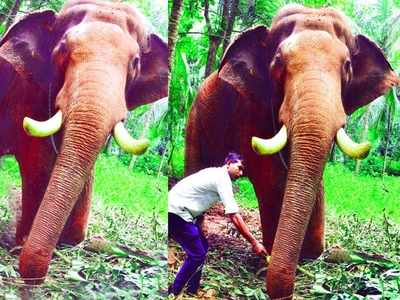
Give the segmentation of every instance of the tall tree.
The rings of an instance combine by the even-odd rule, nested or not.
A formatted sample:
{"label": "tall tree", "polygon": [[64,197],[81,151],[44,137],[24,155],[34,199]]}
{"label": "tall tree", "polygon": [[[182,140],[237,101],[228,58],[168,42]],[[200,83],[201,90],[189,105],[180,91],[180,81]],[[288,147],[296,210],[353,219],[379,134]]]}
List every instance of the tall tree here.
{"label": "tall tree", "polygon": [[172,3],[172,7],[169,19],[168,28],[168,34],[169,56],[169,66],[171,70],[171,62],[173,55],[177,37],[177,35],[179,19],[181,15],[183,3],[183,0],[173,0]]}
{"label": "tall tree", "polygon": [[18,11],[22,3],[22,0],[15,0],[15,1],[12,7],[8,16],[7,21],[5,26],[5,30],[7,30],[11,25],[14,21]]}
{"label": "tall tree", "polygon": [[223,44],[223,53],[225,53],[225,51],[230,42],[233,29],[238,9],[239,1],[240,0],[231,0],[229,4],[229,9],[227,19],[227,23]]}
{"label": "tall tree", "polygon": [[218,22],[215,30],[213,30],[210,18],[210,5],[209,0],[205,0],[204,16],[206,23],[207,30],[209,39],[209,45],[208,49],[207,62],[205,72],[205,77],[207,77],[212,73],[216,58],[217,51],[222,41],[225,36],[225,34],[227,27],[227,21],[229,14],[229,0],[221,0],[219,4],[219,10],[220,14],[219,17],[220,21]]}

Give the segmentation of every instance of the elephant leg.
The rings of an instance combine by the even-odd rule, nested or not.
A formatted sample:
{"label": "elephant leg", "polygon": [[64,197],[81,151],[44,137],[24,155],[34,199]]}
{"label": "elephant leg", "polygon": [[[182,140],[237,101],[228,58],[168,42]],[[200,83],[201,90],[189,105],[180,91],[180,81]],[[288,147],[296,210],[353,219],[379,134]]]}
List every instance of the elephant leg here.
{"label": "elephant leg", "polygon": [[190,175],[208,166],[202,161],[202,154],[201,156],[202,147],[201,143],[202,137],[202,133],[200,121],[196,117],[196,112],[191,110],[190,114],[189,121],[186,128],[185,147],[185,167],[184,176]]}
{"label": "elephant leg", "polygon": [[85,239],[87,227],[88,223],[91,204],[91,200],[93,179],[93,171],[87,180],[79,197],[69,217],[61,235],[59,241],[59,243],[71,245],[77,245]]}
{"label": "elephant leg", "polygon": [[271,253],[279,220],[282,202],[283,192],[278,190],[271,186],[265,186],[263,189],[263,193],[258,197],[260,216],[262,231],[263,243],[269,253]]}
{"label": "elephant leg", "polygon": [[32,224],[42,200],[48,184],[55,159],[55,154],[52,148],[47,144],[40,141],[34,140],[24,149],[29,149],[29,151],[17,154],[16,158],[19,164],[22,183],[22,207],[21,216],[17,223],[16,234],[16,245],[22,245],[29,234]]}
{"label": "elephant leg", "polygon": [[280,162],[270,161],[266,163],[262,163],[258,162],[257,173],[252,171],[253,174],[249,177],[252,182],[258,199],[260,216],[262,231],[263,243],[269,253],[271,253],[280,215],[284,190],[285,174],[279,171],[281,167]]}
{"label": "elephant leg", "polygon": [[319,192],[317,193],[316,200],[304,240],[300,258],[311,259],[317,258],[321,255],[324,250],[325,226],[324,222],[325,218],[324,197],[324,192],[322,183],[321,182]]}

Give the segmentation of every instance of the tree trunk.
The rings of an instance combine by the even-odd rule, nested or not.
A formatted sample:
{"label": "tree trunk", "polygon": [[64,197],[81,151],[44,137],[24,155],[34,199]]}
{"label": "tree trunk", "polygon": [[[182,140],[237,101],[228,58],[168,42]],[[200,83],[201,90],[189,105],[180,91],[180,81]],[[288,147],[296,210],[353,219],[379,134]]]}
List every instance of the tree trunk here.
{"label": "tree trunk", "polygon": [[182,9],[183,0],[173,0],[173,3],[171,13],[169,20],[168,28],[169,30],[168,36],[169,60],[169,67],[171,70],[171,62],[173,58],[174,51],[177,37],[177,32],[179,19],[181,15]]}
{"label": "tree trunk", "polygon": [[384,157],[384,161],[382,171],[382,176],[385,174],[387,165],[388,158],[388,154],[390,138],[392,126],[392,119],[390,111],[389,106],[387,106],[387,114],[388,118],[387,127],[387,131],[385,135],[386,139]]}
{"label": "tree trunk", "polygon": [[220,23],[215,33],[213,32],[209,16],[209,0],[206,0],[205,3],[204,18],[205,16],[206,23],[209,39],[209,47],[205,72],[205,78],[209,76],[212,73],[214,64],[216,59],[216,55],[219,47],[223,38],[225,37],[225,33],[227,28],[227,22],[229,14],[229,0],[223,0],[223,5],[221,19]]}
{"label": "tree trunk", "polygon": [[229,14],[227,22],[226,32],[225,33],[223,45],[223,53],[225,53],[226,49],[228,46],[230,42],[233,29],[235,20],[237,13],[238,8],[239,0],[232,0],[232,1],[230,4],[231,7],[230,8]]}
{"label": "tree trunk", "polygon": [[7,18],[7,21],[5,27],[5,31],[9,30],[8,29],[13,23],[15,19],[17,13],[21,5],[23,0],[15,0],[15,2]]}
{"label": "tree trunk", "polygon": [[1,13],[0,14],[0,27],[6,19],[8,15],[7,13],[3,12]]}
{"label": "tree trunk", "polygon": [[108,139],[108,140],[106,144],[106,153],[109,155],[113,154],[112,153],[112,141],[113,137],[111,135]]}
{"label": "tree trunk", "polygon": [[[367,109],[364,115],[364,122],[363,129],[361,137],[361,143],[363,140],[364,142],[367,137],[368,130],[369,126],[369,122],[370,109],[370,105],[368,105]],[[356,162],[355,174],[358,175],[361,167],[361,164],[362,160],[358,159]]]}
{"label": "tree trunk", "polygon": [[209,76],[212,72],[213,70],[213,66],[215,62],[217,50],[221,41],[221,38],[212,36],[214,37],[210,37],[209,48],[208,50],[207,61],[205,72],[205,78]]}

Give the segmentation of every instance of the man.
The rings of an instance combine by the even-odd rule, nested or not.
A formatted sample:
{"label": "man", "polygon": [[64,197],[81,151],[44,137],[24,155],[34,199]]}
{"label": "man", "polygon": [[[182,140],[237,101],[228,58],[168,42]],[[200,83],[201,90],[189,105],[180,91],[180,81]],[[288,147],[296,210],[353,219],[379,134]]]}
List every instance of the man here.
{"label": "man", "polygon": [[168,195],[168,224],[169,236],[181,245],[187,256],[175,279],[174,283],[169,287],[169,293],[176,295],[180,294],[187,283],[187,292],[195,295],[199,287],[202,268],[205,261],[206,255],[208,248],[208,243],[201,230],[199,225],[196,221],[203,213],[217,202],[220,201],[224,204],[225,211],[241,234],[252,246],[255,253],[259,255],[267,255],[267,252],[263,245],[255,239],[244,222],[239,212],[239,208],[234,199],[231,180],[235,180],[243,175],[243,159],[239,154],[233,153],[229,153],[225,160],[225,164],[221,167],[213,167],[204,169],[183,179],[174,186],[170,191]]}

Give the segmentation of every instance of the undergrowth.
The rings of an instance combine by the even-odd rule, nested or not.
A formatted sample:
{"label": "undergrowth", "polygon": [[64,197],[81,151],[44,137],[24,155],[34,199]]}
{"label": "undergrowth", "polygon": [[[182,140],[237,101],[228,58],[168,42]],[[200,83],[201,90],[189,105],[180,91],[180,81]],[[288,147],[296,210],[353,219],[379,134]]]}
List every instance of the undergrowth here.
{"label": "undergrowth", "polygon": [[[327,218],[327,232],[326,245],[327,251],[317,260],[301,262],[296,277],[294,299],[344,299],[348,300],[363,299],[399,299],[400,291],[400,226],[390,221],[384,216],[366,221],[354,215],[339,215],[329,214]],[[225,243],[224,247],[211,243],[202,278],[202,288],[215,291],[217,299],[267,299],[265,287],[265,277],[266,271],[265,260],[254,256],[249,246],[243,239],[239,238],[243,241],[243,247],[236,248],[232,243]],[[344,249],[349,253],[355,253],[375,258],[362,262],[352,262],[334,263],[326,261],[331,249],[337,247]],[[173,282],[173,278],[179,268],[175,267],[169,271],[169,282]],[[180,248],[173,244],[175,251],[179,251],[180,263],[184,260],[184,256]],[[181,299],[206,299],[184,295]]]}

